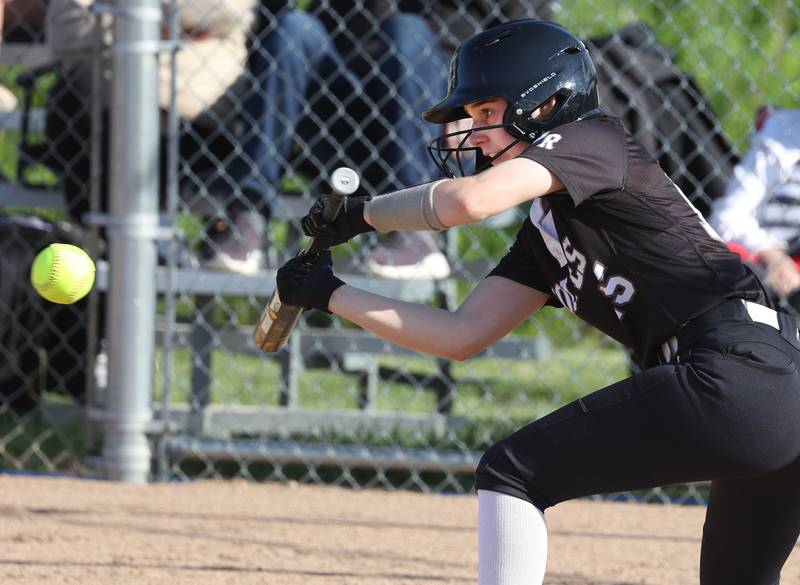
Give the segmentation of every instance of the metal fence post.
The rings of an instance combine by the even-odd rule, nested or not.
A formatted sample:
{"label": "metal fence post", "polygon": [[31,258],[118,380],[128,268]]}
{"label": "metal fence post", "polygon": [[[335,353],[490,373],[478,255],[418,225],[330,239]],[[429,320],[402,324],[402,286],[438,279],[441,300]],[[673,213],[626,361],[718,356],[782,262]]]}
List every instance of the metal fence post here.
{"label": "metal fence post", "polygon": [[107,479],[136,483],[147,482],[150,470],[150,447],[144,430],[152,415],[151,398],[154,374],[156,278],[156,248],[154,241],[158,234],[159,115],[157,90],[161,8],[158,0],[116,0],[111,10],[114,14],[113,75],[111,101],[111,135],[110,214],[108,225],[110,272],[108,313],[109,361],[109,383],[106,406],[103,457]]}

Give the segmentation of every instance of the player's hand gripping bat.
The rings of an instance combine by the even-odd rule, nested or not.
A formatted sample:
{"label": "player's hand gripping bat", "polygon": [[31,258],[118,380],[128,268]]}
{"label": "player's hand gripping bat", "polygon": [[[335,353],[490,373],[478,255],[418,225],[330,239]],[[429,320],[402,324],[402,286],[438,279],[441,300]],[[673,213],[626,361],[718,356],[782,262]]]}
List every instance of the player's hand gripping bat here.
{"label": "player's hand gripping bat", "polygon": [[[276,289],[272,298],[262,313],[256,326],[253,336],[256,346],[265,352],[276,352],[284,347],[302,312],[302,307],[283,304]],[[344,167],[339,167],[332,173],[331,178],[332,195],[327,201],[322,213],[325,221],[329,222],[336,218],[346,196],[351,195],[359,188],[359,178],[354,170]],[[314,248],[314,238],[311,238],[304,250],[300,252],[301,257],[312,259],[317,252],[311,252]]]}

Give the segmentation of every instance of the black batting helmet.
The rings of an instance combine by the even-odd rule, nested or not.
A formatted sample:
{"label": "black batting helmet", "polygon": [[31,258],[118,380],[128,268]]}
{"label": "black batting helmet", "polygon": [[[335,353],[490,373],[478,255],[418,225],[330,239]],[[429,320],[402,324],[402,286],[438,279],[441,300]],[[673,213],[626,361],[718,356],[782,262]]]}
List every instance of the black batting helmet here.
{"label": "black batting helmet", "polygon": [[[423,113],[423,119],[433,123],[445,123],[468,117],[464,105],[501,97],[509,102],[503,121],[503,127],[518,140],[533,142],[543,133],[559,125],[577,120],[598,108],[597,82],[595,69],[584,43],[559,24],[547,21],[528,19],[508,22],[473,36],[458,48],[451,63],[447,95],[438,103]],[[551,97],[556,97],[557,105],[551,114],[544,119],[532,119],[531,114]],[[431,143],[432,155],[438,148],[441,163],[441,151],[453,150]]]}

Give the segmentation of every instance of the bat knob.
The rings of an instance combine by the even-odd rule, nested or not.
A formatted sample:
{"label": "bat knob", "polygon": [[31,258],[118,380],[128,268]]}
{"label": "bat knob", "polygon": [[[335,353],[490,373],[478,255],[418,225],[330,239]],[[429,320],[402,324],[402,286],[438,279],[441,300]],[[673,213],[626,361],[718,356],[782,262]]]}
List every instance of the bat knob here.
{"label": "bat knob", "polygon": [[333,190],[343,195],[349,196],[356,192],[359,186],[359,179],[358,175],[354,170],[347,167],[339,167],[332,172],[331,179],[331,185]]}

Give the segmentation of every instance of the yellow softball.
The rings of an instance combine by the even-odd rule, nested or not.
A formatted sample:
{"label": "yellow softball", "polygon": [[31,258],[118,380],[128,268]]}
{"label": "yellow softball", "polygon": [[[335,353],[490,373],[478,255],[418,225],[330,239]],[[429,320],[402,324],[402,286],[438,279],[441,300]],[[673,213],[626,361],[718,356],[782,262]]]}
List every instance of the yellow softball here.
{"label": "yellow softball", "polygon": [[95,278],[95,264],[85,250],[73,245],[56,243],[46,247],[39,252],[32,263],[30,276],[33,287],[42,297],[51,302],[61,304],[72,304],[87,295],[93,286]]}

